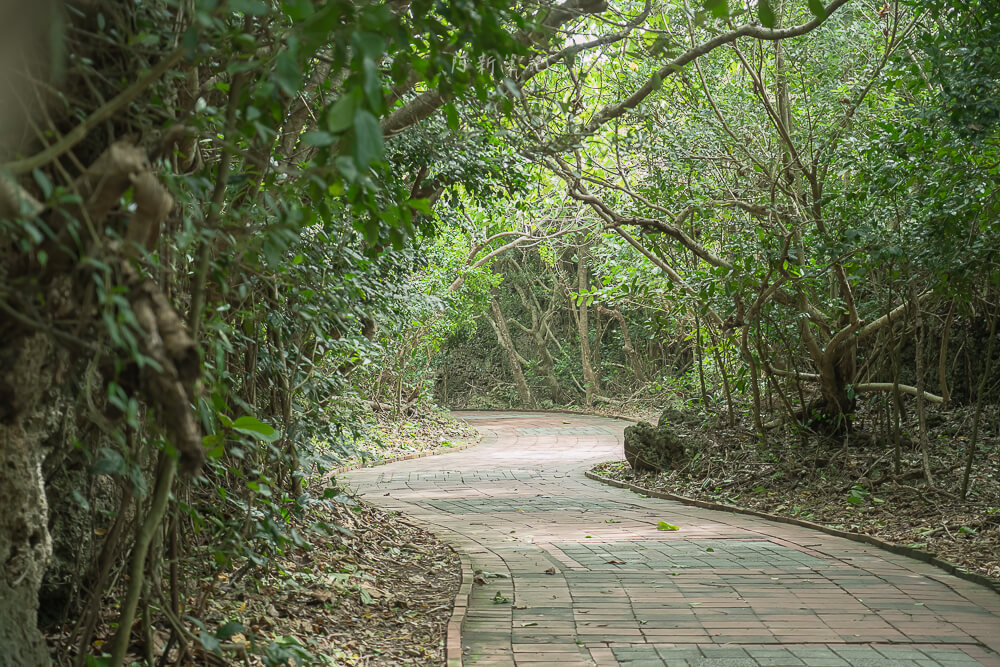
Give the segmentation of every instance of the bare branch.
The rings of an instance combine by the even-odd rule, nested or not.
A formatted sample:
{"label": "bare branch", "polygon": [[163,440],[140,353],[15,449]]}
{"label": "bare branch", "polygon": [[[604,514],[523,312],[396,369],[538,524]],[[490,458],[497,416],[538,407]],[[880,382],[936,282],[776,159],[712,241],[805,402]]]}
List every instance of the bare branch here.
{"label": "bare branch", "polygon": [[[863,392],[894,391],[897,387],[899,391],[915,396],[919,396],[919,392],[916,387],[906,385],[890,383],[864,383],[862,384],[853,385],[855,392]],[[926,400],[936,404],[942,404],[944,400],[943,397],[924,391],[922,397]]]}

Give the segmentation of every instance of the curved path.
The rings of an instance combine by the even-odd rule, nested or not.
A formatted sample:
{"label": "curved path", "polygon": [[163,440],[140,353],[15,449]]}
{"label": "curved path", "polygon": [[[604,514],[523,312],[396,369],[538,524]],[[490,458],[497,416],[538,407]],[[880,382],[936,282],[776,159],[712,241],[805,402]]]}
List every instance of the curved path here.
{"label": "curved path", "polygon": [[[485,575],[485,585],[472,586],[467,608],[459,607],[463,664],[518,666],[564,665],[705,666],[809,665],[814,667],[839,665],[932,666],[1000,665],[1000,596],[982,586],[948,575],[933,566],[862,544],[799,527],[644,497],[587,479],[583,472],[598,461],[621,457],[623,421],[573,415],[517,413],[459,413],[484,433],[483,443],[463,451],[350,472],[343,477],[371,503],[399,511],[434,530]],[[661,520],[680,527],[676,532],[656,529]],[[449,646],[458,641],[456,625],[449,633]]]}

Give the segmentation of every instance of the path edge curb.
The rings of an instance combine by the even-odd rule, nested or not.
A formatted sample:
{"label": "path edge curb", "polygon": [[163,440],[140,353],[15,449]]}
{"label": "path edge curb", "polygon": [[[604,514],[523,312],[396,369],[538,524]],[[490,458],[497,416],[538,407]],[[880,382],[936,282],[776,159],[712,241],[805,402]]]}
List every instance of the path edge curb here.
{"label": "path edge curb", "polygon": [[[459,588],[452,605],[452,612],[445,627],[445,667],[463,667],[461,633],[469,603],[474,576],[470,559],[466,554],[449,545],[452,550],[460,559],[461,567]],[[331,470],[328,474],[335,475],[356,470],[367,469],[402,461],[410,460],[465,450],[483,443],[485,439],[481,431],[477,440],[450,447],[441,447],[368,463],[353,464]],[[440,531],[431,529],[435,533]]]}
{"label": "path edge curb", "polygon": [[461,563],[461,581],[459,590],[454,599],[452,612],[446,627],[445,652],[445,661],[446,667],[463,667],[463,654],[461,640],[461,633],[469,605],[474,577],[471,561],[468,555],[452,547],[453,552],[459,556]]}
{"label": "path edge curb", "polygon": [[758,517],[781,523],[799,526],[819,531],[834,536],[877,547],[898,555],[907,556],[936,567],[951,575],[980,585],[1000,595],[1000,582],[986,576],[964,570],[958,566],[919,549],[879,539],[870,535],[845,531],[809,521],[764,512],[734,505],[727,505],[649,489],[638,485],[609,478],[587,470],[584,475],[588,478],[610,486],[629,490],[634,493],[656,498],[675,501],[683,504],[702,508]]}

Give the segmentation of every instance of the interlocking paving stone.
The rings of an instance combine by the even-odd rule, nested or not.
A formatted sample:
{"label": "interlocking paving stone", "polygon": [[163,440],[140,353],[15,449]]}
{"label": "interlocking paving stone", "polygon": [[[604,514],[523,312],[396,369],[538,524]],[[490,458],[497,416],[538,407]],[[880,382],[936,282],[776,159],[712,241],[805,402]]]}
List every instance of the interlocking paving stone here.
{"label": "interlocking paving stone", "polygon": [[983,664],[965,652],[954,649],[913,648],[897,650],[892,648],[863,646],[839,647],[765,647],[751,646],[729,647],[698,646],[675,648],[632,647],[611,649],[617,661],[623,665],[655,664],[661,666],[689,665],[703,667],[724,667],[730,665],[745,665],[752,667],[801,665],[808,667],[832,666],[869,667],[904,667],[925,664],[946,667],[950,665],[971,667]]}
{"label": "interlocking paving stone", "polygon": [[590,498],[557,497],[491,498],[471,498],[459,500],[427,500],[426,504],[445,512],[452,513],[537,512],[566,511],[586,512],[595,509],[630,509],[636,506],[620,502],[599,500]]}
{"label": "interlocking paving stone", "polygon": [[555,436],[560,435],[571,436],[594,435],[605,435],[616,436],[616,429],[603,426],[556,426],[554,427],[544,427],[526,428],[520,427],[516,429],[517,433],[524,436]]}
{"label": "interlocking paving stone", "polygon": [[[678,569],[689,568],[712,569],[777,569],[794,568],[811,569],[831,566],[830,561],[784,546],[767,541],[737,540],[671,540],[659,541],[600,543],[558,543],[554,545],[581,565],[592,570],[638,567],[654,569]],[[608,563],[609,559],[623,563]]]}
{"label": "interlocking paving stone", "polygon": [[413,482],[456,482],[461,484],[468,483],[508,481],[536,479],[542,478],[544,474],[537,470],[470,471],[441,470],[432,472],[380,472],[378,483],[383,484],[402,481]]}
{"label": "interlocking paving stone", "polygon": [[[864,544],[750,516],[701,509],[634,494],[586,479],[582,473],[596,462],[620,457],[624,422],[571,415],[473,413],[467,418],[486,434],[482,444],[470,449],[351,472],[343,476],[372,503],[406,514],[412,522],[424,523],[468,558],[473,568],[501,575],[471,590],[460,643],[466,665],[510,667],[552,665],[783,666],[969,667],[975,665],[1000,666],[1000,595],[983,587],[951,576],[929,565]],[[679,531],[657,531],[660,520],[679,526]],[[497,590],[511,602],[494,604]]]}

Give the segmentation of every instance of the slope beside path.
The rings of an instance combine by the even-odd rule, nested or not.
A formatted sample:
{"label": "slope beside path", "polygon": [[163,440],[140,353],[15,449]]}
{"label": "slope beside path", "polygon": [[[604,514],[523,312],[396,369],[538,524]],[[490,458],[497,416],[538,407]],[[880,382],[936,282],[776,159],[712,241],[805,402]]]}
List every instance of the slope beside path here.
{"label": "slope beside path", "polygon": [[468,601],[460,599],[449,641],[449,667],[458,665],[459,641],[462,664],[507,666],[596,665],[737,667],[742,666],[1000,666],[1000,596],[985,587],[947,574],[933,566],[874,547],[800,527],[641,496],[587,479],[583,472],[599,461],[621,457],[624,422],[605,418],[559,414],[458,412],[485,434],[481,445],[463,451],[350,472],[342,477],[371,504],[400,511],[416,523],[428,526],[464,556],[479,583],[465,582]]}

